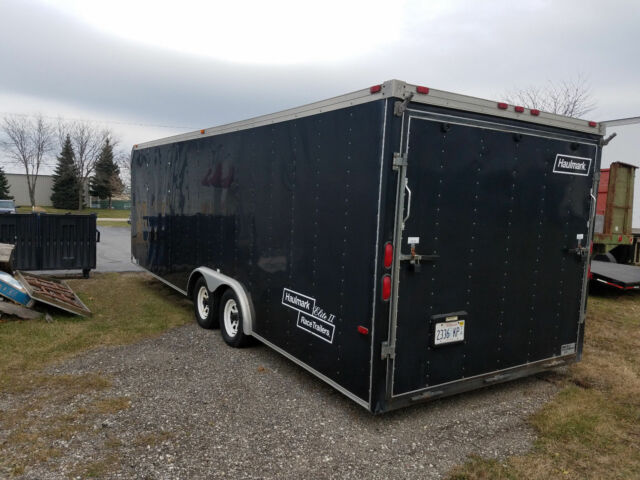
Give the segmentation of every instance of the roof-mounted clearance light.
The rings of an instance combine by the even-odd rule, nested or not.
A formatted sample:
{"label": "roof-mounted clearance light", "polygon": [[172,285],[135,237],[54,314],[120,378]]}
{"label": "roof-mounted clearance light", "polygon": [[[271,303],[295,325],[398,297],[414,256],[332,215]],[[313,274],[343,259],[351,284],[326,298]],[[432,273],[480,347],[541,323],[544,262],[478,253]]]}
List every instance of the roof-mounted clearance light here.
{"label": "roof-mounted clearance light", "polygon": [[497,108],[504,110],[506,110],[508,108],[508,104],[503,102],[499,102],[498,104],[497,102]]}
{"label": "roof-mounted clearance light", "polygon": [[370,93],[372,94],[377,93],[381,91],[382,85],[375,85],[370,87]]}
{"label": "roof-mounted clearance light", "polygon": [[591,127],[595,127],[597,126],[597,122],[593,121],[589,121],[588,124]]}
{"label": "roof-mounted clearance light", "polygon": [[515,106],[514,108],[515,112],[519,113],[523,113],[525,109],[523,106]]}
{"label": "roof-mounted clearance light", "polygon": [[200,132],[202,134],[206,133],[205,132],[205,129],[201,129]]}
{"label": "roof-mounted clearance light", "polygon": [[417,86],[416,88],[416,92],[419,94],[429,94],[429,88],[424,86]]}
{"label": "roof-mounted clearance light", "polygon": [[531,109],[530,112],[531,115],[534,116],[539,116],[540,112],[540,110],[536,109]]}

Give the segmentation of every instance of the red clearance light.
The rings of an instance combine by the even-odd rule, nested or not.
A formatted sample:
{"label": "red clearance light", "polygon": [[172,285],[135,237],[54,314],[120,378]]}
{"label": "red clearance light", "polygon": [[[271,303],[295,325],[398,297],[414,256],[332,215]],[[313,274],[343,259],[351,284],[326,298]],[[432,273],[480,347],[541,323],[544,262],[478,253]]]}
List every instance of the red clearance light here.
{"label": "red clearance light", "polygon": [[506,110],[508,108],[508,104],[503,102],[499,102],[497,105],[498,108],[501,109]]}
{"label": "red clearance light", "polygon": [[515,106],[514,109],[517,113],[523,113],[525,109],[524,108],[523,106]]}
{"label": "red clearance light", "polygon": [[384,267],[388,269],[392,266],[393,258],[393,246],[391,242],[389,242],[385,244],[384,253]]}
{"label": "red clearance light", "polygon": [[598,124],[594,121],[589,121],[588,124],[590,127],[596,127],[597,125]]}
{"label": "red clearance light", "polygon": [[381,85],[375,85],[370,87],[370,93],[372,94],[377,93],[381,91]]}
{"label": "red clearance light", "polygon": [[535,116],[539,116],[540,112],[540,110],[536,109],[531,109],[530,112],[531,115]]}
{"label": "red clearance light", "polygon": [[391,295],[391,279],[390,275],[384,275],[382,278],[382,298],[384,301],[388,301]]}
{"label": "red clearance light", "polygon": [[420,94],[429,94],[429,88],[427,87],[421,86],[417,86],[416,88],[416,92]]}
{"label": "red clearance light", "polygon": [[358,326],[357,329],[358,332],[363,335],[367,335],[369,333],[369,329],[366,327],[362,326]]}
{"label": "red clearance light", "polygon": [[618,242],[622,242],[622,240],[623,238],[621,234],[618,238]]}

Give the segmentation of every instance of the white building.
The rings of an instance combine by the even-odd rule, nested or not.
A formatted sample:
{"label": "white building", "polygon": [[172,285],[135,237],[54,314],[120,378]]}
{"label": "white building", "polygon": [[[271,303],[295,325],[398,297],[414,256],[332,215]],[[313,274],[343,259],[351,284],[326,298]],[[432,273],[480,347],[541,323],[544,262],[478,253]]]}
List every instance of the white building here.
{"label": "white building", "polygon": [[[16,206],[31,206],[27,182],[25,174],[13,173],[5,173],[7,179],[9,184],[10,193],[14,198]],[[36,202],[36,206],[52,206],[51,198],[53,183],[53,175],[38,175],[36,183],[35,198]],[[88,189],[85,188],[85,203],[89,205]]]}

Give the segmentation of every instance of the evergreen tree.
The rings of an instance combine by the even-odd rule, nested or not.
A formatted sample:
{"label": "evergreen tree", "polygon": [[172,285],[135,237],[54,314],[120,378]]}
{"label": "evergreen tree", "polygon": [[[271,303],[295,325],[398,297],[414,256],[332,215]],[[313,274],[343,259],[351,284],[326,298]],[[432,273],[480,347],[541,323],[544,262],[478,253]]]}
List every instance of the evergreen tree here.
{"label": "evergreen tree", "polygon": [[57,159],[57,165],[53,177],[53,183],[51,199],[52,203],[55,208],[66,209],[78,209],[78,196],[81,183],[78,177],[75,165],[75,156],[69,135],[67,135],[61,152]]}
{"label": "evergreen tree", "polygon": [[99,157],[95,166],[95,175],[91,178],[90,185],[90,191],[91,195],[96,196],[101,199],[109,199],[109,209],[112,205],[112,197],[122,192],[123,186],[122,182],[119,176],[120,170],[114,160],[113,147],[107,137],[103,146]]}
{"label": "evergreen tree", "polygon": [[14,197],[10,195],[9,190],[9,184],[5,174],[4,170],[1,166],[0,169],[0,199],[8,199],[10,200],[14,198]]}

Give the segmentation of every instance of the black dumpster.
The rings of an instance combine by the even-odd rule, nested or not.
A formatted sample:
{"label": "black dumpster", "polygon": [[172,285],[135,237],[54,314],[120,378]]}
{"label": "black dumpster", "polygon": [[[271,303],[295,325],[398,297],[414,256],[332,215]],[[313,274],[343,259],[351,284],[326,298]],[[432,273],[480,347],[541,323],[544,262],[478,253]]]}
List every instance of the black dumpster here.
{"label": "black dumpster", "polygon": [[96,269],[96,244],[99,240],[99,234],[96,227],[96,215],[48,214],[34,213],[36,214],[8,214],[0,215],[0,243],[15,244],[13,263],[13,268],[19,270],[81,270],[86,277],[91,269]]}

